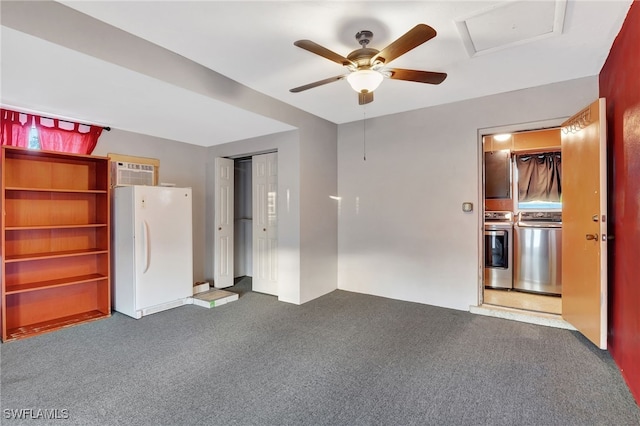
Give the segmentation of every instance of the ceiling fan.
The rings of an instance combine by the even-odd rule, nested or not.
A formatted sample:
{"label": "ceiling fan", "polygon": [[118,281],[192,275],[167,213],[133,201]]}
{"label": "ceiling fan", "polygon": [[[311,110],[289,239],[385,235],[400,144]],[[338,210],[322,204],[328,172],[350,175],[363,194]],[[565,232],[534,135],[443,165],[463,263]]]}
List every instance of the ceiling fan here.
{"label": "ceiling fan", "polygon": [[385,68],[388,63],[436,36],[436,31],[431,27],[425,24],[419,24],[380,51],[367,47],[373,36],[373,32],[366,30],[360,31],[355,36],[361,47],[344,57],[310,40],[297,40],[294,45],[342,65],[348,69],[349,73],[321,80],[291,89],[290,92],[296,93],[346,78],[353,89],[358,93],[359,105],[367,104],[373,101],[373,92],[379,85],[385,77],[393,79],[432,84],[439,84],[447,77],[446,73],[393,68]]}

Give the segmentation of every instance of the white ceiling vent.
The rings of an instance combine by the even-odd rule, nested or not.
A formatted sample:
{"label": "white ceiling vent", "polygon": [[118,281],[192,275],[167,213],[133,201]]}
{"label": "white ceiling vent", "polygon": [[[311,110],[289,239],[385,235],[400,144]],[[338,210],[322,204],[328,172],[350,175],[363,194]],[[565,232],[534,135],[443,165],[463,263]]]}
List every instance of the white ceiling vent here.
{"label": "white ceiling vent", "polygon": [[456,20],[456,24],[468,53],[471,56],[488,53],[509,47],[526,43],[546,37],[562,33],[567,0],[548,1],[515,1],[503,2],[469,16]]}

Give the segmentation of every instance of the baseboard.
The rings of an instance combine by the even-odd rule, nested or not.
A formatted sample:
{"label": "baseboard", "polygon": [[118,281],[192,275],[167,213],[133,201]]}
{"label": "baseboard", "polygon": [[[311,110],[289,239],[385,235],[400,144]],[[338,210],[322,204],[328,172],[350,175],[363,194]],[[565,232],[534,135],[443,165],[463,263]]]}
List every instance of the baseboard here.
{"label": "baseboard", "polygon": [[157,305],[149,307],[136,311],[140,316],[144,316],[149,315],[184,305],[189,303],[188,298],[187,297]]}

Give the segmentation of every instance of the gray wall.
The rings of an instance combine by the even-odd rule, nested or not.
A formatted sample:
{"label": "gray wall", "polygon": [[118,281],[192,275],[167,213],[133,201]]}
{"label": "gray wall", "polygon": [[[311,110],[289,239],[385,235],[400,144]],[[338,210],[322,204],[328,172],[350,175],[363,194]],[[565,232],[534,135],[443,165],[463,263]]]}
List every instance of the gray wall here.
{"label": "gray wall", "polygon": [[160,160],[159,182],[173,183],[181,187],[191,187],[193,196],[193,226],[194,282],[203,280],[205,276],[205,190],[206,148],[164,139],[114,129],[109,132],[104,131],[100,137],[93,155],[105,156],[109,153],[155,158]]}
{"label": "gray wall", "polygon": [[321,120],[305,120],[300,131],[300,236],[301,257],[300,262],[301,273],[300,304],[337,289],[337,204],[329,197],[337,195],[337,125]]}
{"label": "gray wall", "polygon": [[[212,230],[210,225],[213,209],[212,162],[214,157],[249,153],[261,150],[260,146],[276,147],[283,156],[279,161],[279,178],[283,181],[281,191],[287,203],[281,211],[279,226],[286,224],[280,232],[280,270],[285,276],[280,299],[291,303],[303,303],[335,289],[337,285],[337,210],[330,198],[337,190],[337,129],[336,125],[251,89],[186,58],[71,9],[57,2],[10,2],[3,6],[3,25],[154,78],[189,91],[285,123],[288,128],[297,129],[245,142],[236,142],[210,148],[207,156],[198,157],[199,149],[184,148],[186,161],[172,148],[167,156],[151,154],[165,149],[137,146],[137,142],[116,141],[115,133],[109,135],[98,152],[117,151],[123,154],[148,156],[161,159],[161,171],[163,180],[177,180],[180,174],[200,173],[199,167],[202,161],[206,162],[204,174],[204,228],[199,217],[193,234],[199,246],[194,248],[194,253],[202,253],[200,240],[205,242],[204,278],[212,279]],[[194,168],[192,172],[180,171],[185,162]],[[202,262],[193,266],[200,272]],[[144,139],[143,146],[147,145],[153,139]]]}
{"label": "gray wall", "polygon": [[[337,205],[330,197],[337,193],[337,126],[323,120],[311,119],[302,121],[300,130],[287,132],[210,147],[207,170],[207,217],[212,217],[215,206],[213,194],[213,170],[215,157],[232,157],[273,150],[278,151],[278,196],[279,300],[300,304],[335,290],[337,286]],[[213,252],[207,254],[207,271],[211,276],[213,269]],[[207,230],[209,240],[208,249],[213,250],[213,230],[210,225]]]}
{"label": "gray wall", "polygon": [[[3,2],[3,25],[208,97],[278,121],[296,130],[205,148],[115,130],[103,135],[95,154],[113,152],[161,159],[161,180],[194,188],[194,279],[212,278],[213,159],[217,156],[232,156],[277,148],[279,155],[280,220],[279,227],[281,287],[280,300],[301,304],[337,288],[461,309],[477,303],[481,277],[480,256],[480,182],[479,129],[553,120],[569,116],[597,97],[597,77],[592,77],[367,120],[367,161],[362,161],[362,122],[336,125],[257,92],[188,59],[52,1],[38,2]],[[476,208],[472,214],[461,213],[462,201],[474,201]],[[339,194],[341,201],[329,198]]]}
{"label": "gray wall", "polygon": [[[372,119],[366,121],[367,155],[363,162],[363,122],[340,125],[338,132],[338,186],[340,198],[338,288],[392,298],[464,310],[477,303],[482,276],[481,255],[481,149],[479,137],[483,129],[504,126],[514,126],[524,131],[531,122],[555,122],[557,126],[562,119],[575,113],[598,97],[597,76],[564,82]],[[465,201],[472,201],[475,207],[473,213],[463,213],[460,205]]]}

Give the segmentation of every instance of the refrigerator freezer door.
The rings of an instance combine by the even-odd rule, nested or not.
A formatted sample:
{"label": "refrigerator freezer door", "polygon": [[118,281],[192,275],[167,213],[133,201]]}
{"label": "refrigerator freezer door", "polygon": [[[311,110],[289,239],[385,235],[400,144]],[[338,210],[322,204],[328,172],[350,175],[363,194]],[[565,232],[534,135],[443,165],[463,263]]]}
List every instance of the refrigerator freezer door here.
{"label": "refrigerator freezer door", "polygon": [[135,272],[136,286],[135,290],[136,310],[142,310],[192,296],[193,284],[192,237],[192,201],[190,188],[181,188],[139,186],[135,188],[134,204],[135,248]]}

